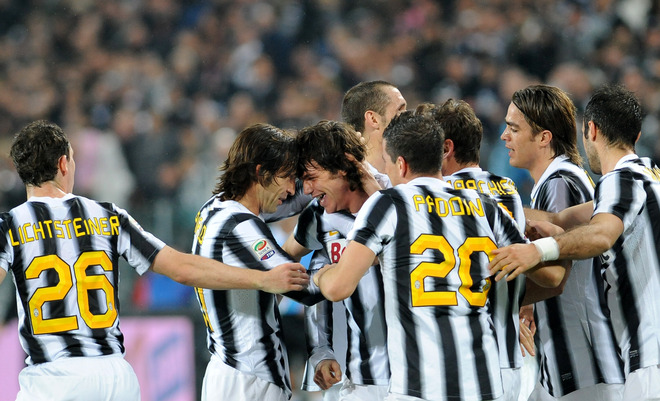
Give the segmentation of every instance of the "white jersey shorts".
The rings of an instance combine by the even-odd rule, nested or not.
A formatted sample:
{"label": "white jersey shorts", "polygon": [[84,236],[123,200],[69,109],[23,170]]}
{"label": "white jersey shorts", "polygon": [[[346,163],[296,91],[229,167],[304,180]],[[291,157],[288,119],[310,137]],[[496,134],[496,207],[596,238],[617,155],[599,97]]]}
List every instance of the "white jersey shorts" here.
{"label": "white jersey shorts", "polygon": [[212,354],[204,376],[202,387],[201,401],[229,400],[236,401],[252,401],[256,400],[265,401],[287,401],[288,398],[284,390],[275,384],[262,379],[254,375],[242,372],[229,366],[222,362],[218,356]]}
{"label": "white jersey shorts", "polygon": [[19,375],[20,388],[16,401],[56,401],[60,400],[75,401],[87,401],[91,400],[106,401],[140,401],[140,389],[136,374],[128,362],[121,355],[65,358],[41,364],[28,366],[21,371]]}

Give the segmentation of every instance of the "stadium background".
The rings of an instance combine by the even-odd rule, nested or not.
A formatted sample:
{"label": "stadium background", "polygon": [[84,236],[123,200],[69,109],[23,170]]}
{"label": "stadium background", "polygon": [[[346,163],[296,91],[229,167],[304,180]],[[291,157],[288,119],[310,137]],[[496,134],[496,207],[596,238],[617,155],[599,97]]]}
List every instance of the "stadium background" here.
{"label": "stadium background", "polygon": [[[77,171],[75,193],[114,202],[130,211],[145,228],[180,250],[190,250],[194,214],[208,197],[216,179],[217,169],[238,131],[252,123],[265,121],[286,129],[297,129],[322,119],[338,119],[343,92],[360,81],[382,79],[396,84],[412,108],[422,101],[441,102],[450,97],[468,100],[484,123],[483,167],[516,180],[522,194],[529,194],[532,184],[527,172],[511,168],[499,138],[511,93],[531,83],[544,82],[567,90],[581,112],[593,88],[605,82],[621,82],[639,96],[646,114],[638,153],[660,161],[659,121],[660,101],[660,1],[656,0],[302,0],[180,0],[0,0],[0,210],[7,210],[25,200],[25,190],[7,157],[13,133],[34,119],[47,118],[64,127],[76,150]],[[180,365],[197,371],[186,377],[193,389],[198,388],[208,358],[202,321],[191,290],[154,273],[138,278],[128,266],[122,266],[121,296],[123,316],[144,322],[184,316],[184,338],[194,338],[188,352],[194,361]],[[295,384],[298,388],[303,346],[298,306],[285,302],[281,307],[286,314]],[[0,324],[16,315],[10,279],[0,287]],[[296,220],[290,219],[272,227],[284,239]],[[143,400],[174,400],[172,391],[152,396],[143,392]],[[308,394],[297,390],[293,400],[310,399]],[[18,341],[1,343],[5,347],[18,347]],[[0,328],[0,335],[7,335],[9,325]],[[180,327],[165,320],[162,327]]]}

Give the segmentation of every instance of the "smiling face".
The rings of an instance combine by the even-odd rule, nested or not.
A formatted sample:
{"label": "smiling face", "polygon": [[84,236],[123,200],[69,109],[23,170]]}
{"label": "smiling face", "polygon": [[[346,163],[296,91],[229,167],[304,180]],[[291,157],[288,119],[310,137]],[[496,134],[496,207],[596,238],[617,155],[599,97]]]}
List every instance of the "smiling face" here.
{"label": "smiling face", "polygon": [[295,194],[295,178],[293,175],[285,177],[280,176],[274,178],[270,184],[262,188],[260,196],[260,212],[265,213],[274,213],[279,205],[281,205],[288,196]]}
{"label": "smiling face", "polygon": [[505,119],[506,123],[506,127],[501,137],[507,147],[511,166],[531,170],[538,159],[538,154],[540,135],[533,136],[532,128],[527,122],[522,112],[512,103],[510,103]]}
{"label": "smiling face", "polygon": [[353,193],[350,189],[349,184],[343,173],[333,174],[327,170],[322,169],[314,160],[310,165],[307,166],[305,174],[303,175],[304,187],[304,192],[318,199],[320,205],[325,209],[327,213],[333,213],[342,210],[350,210],[350,201]]}

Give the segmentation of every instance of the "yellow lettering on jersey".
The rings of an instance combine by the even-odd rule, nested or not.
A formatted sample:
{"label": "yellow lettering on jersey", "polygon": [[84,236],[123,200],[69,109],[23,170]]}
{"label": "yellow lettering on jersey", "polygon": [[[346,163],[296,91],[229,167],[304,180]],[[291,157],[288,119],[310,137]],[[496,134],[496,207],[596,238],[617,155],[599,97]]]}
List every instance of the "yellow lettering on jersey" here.
{"label": "yellow lettering on jersey", "polygon": [[102,233],[101,234],[100,224],[98,218],[95,217],[92,221],[92,219],[88,219],[88,227],[89,227],[88,231],[90,234],[94,234],[101,235]]}
{"label": "yellow lettering on jersey", "polygon": [[30,237],[26,229],[32,225],[30,223],[26,223],[21,226],[24,238],[24,242],[31,242],[35,240],[33,237]]}
{"label": "yellow lettering on jersey", "polygon": [[109,235],[119,235],[119,227],[120,225],[118,216],[113,216],[109,218],[111,219],[110,220],[111,234]]}
{"label": "yellow lettering on jersey", "polygon": [[[38,222],[32,226],[34,234],[35,239],[37,240],[41,239],[42,240],[45,238],[44,233],[45,235],[44,230],[41,222]],[[40,236],[42,238],[37,238]]]}
{"label": "yellow lettering on jersey", "polygon": [[80,218],[77,218],[73,219],[73,226],[76,237],[78,237],[86,235],[86,231],[81,231],[83,227],[81,223],[82,223],[82,219]]}
{"label": "yellow lettering on jersey", "polygon": [[103,235],[110,235],[110,232],[108,228],[109,224],[108,223],[108,219],[106,218],[101,218],[99,221],[100,228],[102,236]]}
{"label": "yellow lettering on jersey", "polygon": [[648,168],[644,168],[645,173],[649,176],[654,180],[656,181],[660,181],[660,168],[659,170],[656,166],[652,169]]}
{"label": "yellow lettering on jersey", "polygon": [[53,236],[51,226],[53,222],[52,220],[45,220],[47,221],[43,221],[43,223],[46,227],[48,231],[48,238],[53,238]]}
{"label": "yellow lettering on jersey", "polygon": [[54,226],[57,238],[64,238],[63,229],[62,231],[61,225],[61,221],[57,220],[55,221],[54,222]]}
{"label": "yellow lettering on jersey", "polygon": [[14,237],[12,229],[9,229],[9,233],[10,241],[12,246],[18,246],[20,243],[14,239]]}
{"label": "yellow lettering on jersey", "polygon": [[480,199],[478,198],[473,201],[461,198],[462,197],[451,197],[448,201],[442,198],[434,198],[430,196],[424,197],[420,195],[413,195],[413,203],[415,206],[417,212],[422,211],[422,208],[429,213],[435,212],[439,217],[444,217],[450,214],[457,216],[477,214],[477,215],[484,216],[483,206]]}

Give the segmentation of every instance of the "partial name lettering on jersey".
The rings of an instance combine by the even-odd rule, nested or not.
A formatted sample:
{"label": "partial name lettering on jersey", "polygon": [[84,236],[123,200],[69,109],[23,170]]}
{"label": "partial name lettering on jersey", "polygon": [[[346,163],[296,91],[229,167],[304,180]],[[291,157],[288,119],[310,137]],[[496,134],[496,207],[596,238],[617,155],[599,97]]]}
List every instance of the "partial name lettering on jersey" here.
{"label": "partial name lettering on jersey", "polygon": [[342,238],[338,231],[331,231],[327,233],[326,249],[331,263],[338,263],[341,255],[344,251],[348,243],[348,241],[344,238]]}
{"label": "partial name lettering on jersey", "polygon": [[268,240],[264,238],[257,241],[252,244],[252,249],[259,259],[263,261],[268,259],[275,255],[275,250],[268,241]]}
{"label": "partial name lettering on jersey", "polygon": [[476,198],[472,200],[465,199],[457,196],[446,199],[442,198],[436,198],[429,196],[425,197],[417,194],[413,196],[412,200],[417,212],[426,211],[429,213],[437,213],[441,218],[450,214],[455,216],[472,215],[484,216],[485,215],[482,203],[480,198]]}
{"label": "partial name lettering on jersey", "polygon": [[469,189],[476,190],[482,193],[489,194],[496,196],[513,195],[518,193],[514,183],[507,179],[503,178],[498,181],[488,180],[462,179],[458,178],[456,179],[448,179],[447,182],[455,189]]}

